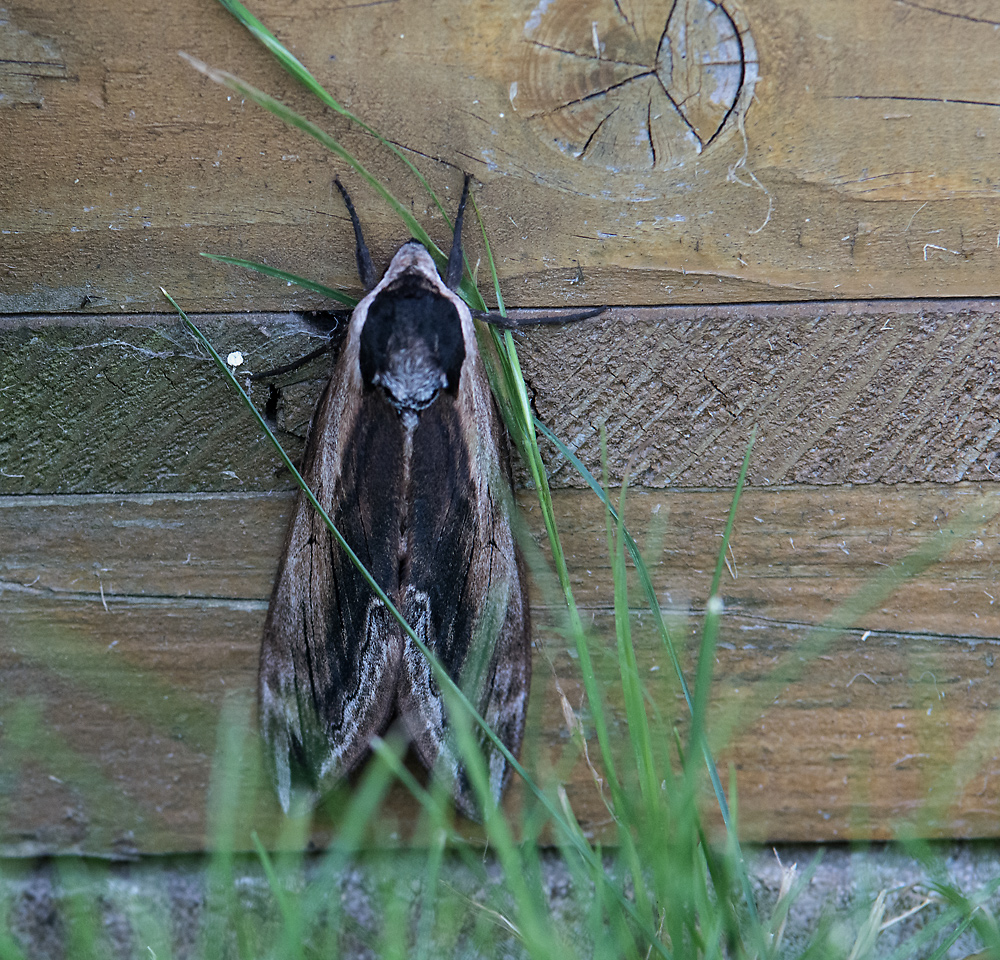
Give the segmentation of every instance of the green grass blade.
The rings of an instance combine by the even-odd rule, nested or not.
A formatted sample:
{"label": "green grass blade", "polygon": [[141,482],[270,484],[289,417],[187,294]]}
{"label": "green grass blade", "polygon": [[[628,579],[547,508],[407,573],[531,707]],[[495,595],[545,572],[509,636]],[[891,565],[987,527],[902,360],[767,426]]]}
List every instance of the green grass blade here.
{"label": "green grass blade", "polygon": [[[0,929],[0,960],[26,960],[26,957],[13,937],[5,929]],[[3,877],[0,873],[0,882],[3,882]]]}
{"label": "green grass blade", "polygon": [[304,929],[302,913],[299,904],[287,895],[273,862],[255,830],[251,835],[256,853],[264,871],[269,888],[277,904],[282,920],[282,943],[280,955],[288,960],[301,955],[301,945]]}
{"label": "green grass blade", "polygon": [[352,858],[362,846],[367,830],[375,815],[380,809],[393,779],[393,770],[385,761],[387,754],[398,758],[405,749],[405,742],[395,739],[388,741],[378,740],[373,746],[382,748],[382,754],[366,765],[358,782],[353,789],[346,811],[340,812],[337,835],[328,846],[313,882],[306,890],[303,911],[310,916],[327,915],[325,945],[316,955],[328,960],[339,956],[339,938],[343,905],[340,897],[330,897],[330,890],[336,890],[347,871]]}
{"label": "green grass blade", "polygon": [[274,278],[280,279],[334,300],[352,308],[358,303],[357,299],[338,290],[308,279],[257,262],[212,253],[202,252],[200,256],[231,265],[249,269]]}
{"label": "green grass blade", "polygon": [[215,69],[189,55],[181,53],[182,57],[193,67],[210,79],[263,107],[289,125],[307,134],[354,169],[372,189],[376,191],[405,224],[412,236],[423,244],[440,263],[447,263],[447,257],[431,239],[416,217],[405,207],[348,151],[331,135],[275,98],[228,72]]}
{"label": "green grass blade", "polygon": [[742,491],[744,486],[758,427],[754,425],[752,429],[732,500],[722,539],[722,546],[719,552],[709,595],[714,596],[718,595],[722,572],[725,565],[725,559],[728,549]]}
{"label": "green grass blade", "polygon": [[[475,198],[475,194],[470,191],[470,198],[483,241],[491,276],[491,280],[497,304],[497,309],[501,316],[506,316],[506,310],[500,287],[494,259],[484,223]],[[485,301],[480,294],[479,299],[481,305],[478,309],[487,310]]]}
{"label": "green grass blade", "polygon": [[[632,640],[625,559],[623,518],[627,489],[627,476],[622,483],[616,524],[612,519],[610,510],[606,512],[607,541],[612,563],[614,591],[614,608],[620,677],[630,740],[632,744],[636,768],[639,774],[639,784],[646,811],[646,829],[655,835],[661,819],[657,816],[659,791],[653,756],[648,718],[645,707],[645,692],[639,677],[637,660]],[[604,447],[606,434],[602,425],[602,458],[606,462]]]}
{"label": "green grass blade", "polygon": [[[637,544],[627,528],[623,527],[624,543],[630,554],[659,634],[679,682],[689,713],[693,708],[693,699],[675,647],[665,624],[652,581]],[[617,512],[603,488],[579,457],[543,423],[534,416],[534,425],[574,467],[611,513],[612,517],[617,521]]]}
{"label": "green grass blade", "polygon": [[94,910],[88,892],[108,877],[106,867],[80,858],[61,857],[56,859],[56,870],[62,889],[62,919],[65,930],[65,943],[66,955],[74,960],[99,960],[103,954],[100,934],[101,926],[99,912]]}
{"label": "green grass blade", "polygon": [[255,17],[237,0],[219,0],[222,6],[233,16],[274,56],[282,67],[326,106],[357,125],[387,149],[403,163],[418,180],[445,219],[450,229],[451,222],[439,199],[419,170],[398,147],[347,109],[325,90],[305,66]]}
{"label": "green grass blade", "polygon": [[723,792],[717,769],[712,757],[706,732],[707,712],[715,661],[716,647],[723,606],[718,590],[739,503],[745,483],[756,435],[756,425],[752,430],[734,492],[723,535],[705,615],[705,623],[699,650],[689,743],[691,752],[698,751],[704,758],[726,828],[729,841],[734,845],[741,884],[753,927],[759,929],[756,903],[731,817],[729,805]]}
{"label": "green grass blade", "polygon": [[[586,636],[572,590],[566,561],[557,527],[547,476],[535,432],[535,420],[512,334],[509,330],[501,332],[492,326],[490,330],[501,366],[501,374],[494,386],[511,435],[515,440],[535,487],[557,575],[566,605],[569,631],[574,640],[580,671],[593,721],[605,774],[616,803],[622,802],[620,784],[614,761],[603,702],[598,686]],[[506,314],[495,263],[482,219],[474,205],[480,227],[499,311],[502,316]]]}
{"label": "green grass blade", "polygon": [[[241,769],[244,761],[250,711],[246,703],[235,698],[224,703],[219,722],[219,736],[210,779],[207,816],[208,841],[211,851],[206,880],[208,909],[233,918],[236,928],[236,936],[242,957],[248,955],[250,937],[247,927],[247,917],[238,909],[235,882],[235,852],[238,815],[245,800],[241,795]],[[220,923],[206,925],[204,945],[205,956],[220,956],[225,933]]]}
{"label": "green grass blade", "polygon": [[[179,55],[203,75],[269,111],[288,125],[301,131],[311,137],[355,170],[401,219],[413,237],[425,246],[440,267],[447,264],[447,256],[435,243],[414,215],[404,206],[348,151],[331,135],[280,101],[231,73],[213,68],[184,52]],[[470,277],[464,277],[458,291],[477,310],[481,299]],[[387,141],[372,132],[383,144]],[[435,203],[440,207],[436,197],[431,193]],[[407,160],[407,166],[415,170]]]}
{"label": "green grass blade", "polygon": [[[690,690],[674,645],[665,624],[649,573],[635,540],[623,526],[624,543],[631,556],[655,624],[679,682],[689,713],[694,713],[694,698]],[[579,472],[584,479],[616,520],[617,514],[606,493],[583,462],[540,420],[534,418],[535,426]],[[729,819],[728,803],[706,740],[702,739],[702,748],[717,803],[727,828]],[[745,472],[755,436],[754,432],[744,458],[744,467],[741,475],[745,480]],[[728,548],[728,538],[724,542]]]}
{"label": "green grass blade", "polygon": [[553,929],[546,921],[544,893],[539,886],[532,884],[523,864],[521,854],[506,820],[493,800],[484,759],[469,724],[459,724],[456,729],[460,752],[483,811],[483,825],[491,848],[503,868],[506,886],[518,910],[519,929],[530,956],[557,957],[563,952]]}
{"label": "green grass blade", "polygon": [[435,831],[428,846],[426,867],[422,887],[417,925],[416,938],[413,954],[416,960],[430,960],[436,953],[433,937],[437,918],[438,892],[447,841],[447,833],[444,829]]}

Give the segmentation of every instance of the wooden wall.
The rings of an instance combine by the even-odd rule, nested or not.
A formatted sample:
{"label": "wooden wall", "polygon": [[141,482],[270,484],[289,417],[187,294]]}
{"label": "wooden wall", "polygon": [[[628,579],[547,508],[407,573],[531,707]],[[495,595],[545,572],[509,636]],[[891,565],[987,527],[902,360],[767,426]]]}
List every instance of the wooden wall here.
{"label": "wooden wall", "polygon": [[[760,431],[723,591],[726,609],[716,675],[723,760],[735,764],[745,836],[764,841],[886,837],[917,810],[926,835],[991,836],[1000,828],[996,754],[1000,583],[1000,384],[997,377],[1000,109],[993,68],[996,23],[985,5],[882,0],[699,2],[456,0],[355,5],[305,1],[252,8],[337,98],[399,145],[451,203],[469,170],[511,307],[613,306],[602,319],[519,335],[519,348],[539,415],[597,471],[599,426],[606,425],[611,480],[632,477],[628,522],[650,554],[664,612],[689,665],[731,491],[752,425]],[[311,102],[217,3],[195,0],[155,6],[13,1],[0,20],[0,790],[0,848],[14,854],[79,850],[108,854],[200,850],[206,842],[205,803],[220,711],[252,691],[258,641],[291,498],[289,477],[159,294],[161,285],[199,319],[220,350],[240,349],[258,371],[308,351],[322,334],[321,298],[199,257],[203,250],[251,259],[356,290],[349,226],[330,182],[339,173],[351,188],[380,265],[405,236],[378,199],[311,141],[205,79],[176,55],[180,49],[282,97],[339,136],[444,243],[447,230],[403,168],[346,123]],[[615,665],[603,510],[554,450],[548,460],[578,599],[594,627],[598,674],[613,700]],[[569,738],[559,696],[581,705],[575,665],[541,583],[527,760],[543,771]],[[328,367],[321,361],[256,392],[296,453]],[[637,612],[637,645],[658,709],[683,718],[660,643]],[[587,829],[600,836],[607,816],[584,764],[570,772],[569,793]],[[918,557],[920,574],[890,583],[885,571]],[[520,493],[529,530],[542,537],[530,491]],[[393,801],[402,830],[412,816],[402,794]]]}

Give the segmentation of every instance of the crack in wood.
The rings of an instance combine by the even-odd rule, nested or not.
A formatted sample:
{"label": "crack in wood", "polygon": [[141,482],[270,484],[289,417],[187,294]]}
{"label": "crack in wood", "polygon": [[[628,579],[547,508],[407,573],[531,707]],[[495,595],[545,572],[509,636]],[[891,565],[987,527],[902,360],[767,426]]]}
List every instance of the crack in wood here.
{"label": "crack in wood", "polygon": [[994,26],[1000,26],[1000,21],[993,20],[974,16],[953,11],[943,10],[939,8],[915,2],[912,0],[894,0],[898,5],[927,12],[946,17]]}
{"label": "crack in wood", "polygon": [[960,98],[919,96],[913,95],[867,94],[855,94],[851,95],[835,95],[828,98],[833,100],[874,101],[895,101],[918,102],[947,105],[952,104],[996,107],[1000,107],[1000,102]]}

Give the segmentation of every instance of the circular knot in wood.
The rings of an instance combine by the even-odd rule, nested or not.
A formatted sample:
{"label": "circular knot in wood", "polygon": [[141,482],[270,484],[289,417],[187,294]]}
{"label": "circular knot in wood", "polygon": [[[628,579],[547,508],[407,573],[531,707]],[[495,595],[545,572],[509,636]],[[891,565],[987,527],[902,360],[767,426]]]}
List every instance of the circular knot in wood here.
{"label": "circular knot in wood", "polygon": [[621,0],[541,0],[525,25],[525,52],[513,104],[543,139],[565,154],[586,163],[599,165],[611,171],[669,169],[700,153],[736,125],[749,106],[758,72],[757,53],[749,30],[738,9],[712,0],[676,0],[671,4]]}

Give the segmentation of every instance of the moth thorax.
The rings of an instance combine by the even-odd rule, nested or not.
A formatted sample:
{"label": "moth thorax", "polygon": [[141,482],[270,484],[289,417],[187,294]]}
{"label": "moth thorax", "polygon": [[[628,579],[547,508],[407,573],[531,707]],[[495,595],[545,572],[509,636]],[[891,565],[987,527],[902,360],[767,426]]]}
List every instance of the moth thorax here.
{"label": "moth thorax", "polygon": [[363,381],[366,385],[380,387],[396,410],[420,411],[428,406],[441,390],[458,391],[465,349],[460,317],[453,303],[420,274],[407,273],[379,292],[369,305],[360,336],[359,364]]}
{"label": "moth thorax", "polygon": [[[441,368],[436,354],[421,337],[401,338],[392,337],[390,341],[390,349],[385,355],[380,369],[375,372],[371,382],[383,388],[389,401],[399,410],[422,410],[432,402],[440,389],[448,387],[448,376]],[[404,342],[392,343],[398,339]]]}

